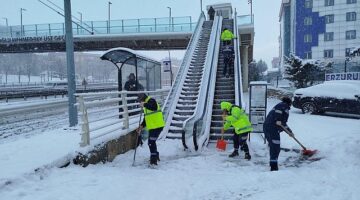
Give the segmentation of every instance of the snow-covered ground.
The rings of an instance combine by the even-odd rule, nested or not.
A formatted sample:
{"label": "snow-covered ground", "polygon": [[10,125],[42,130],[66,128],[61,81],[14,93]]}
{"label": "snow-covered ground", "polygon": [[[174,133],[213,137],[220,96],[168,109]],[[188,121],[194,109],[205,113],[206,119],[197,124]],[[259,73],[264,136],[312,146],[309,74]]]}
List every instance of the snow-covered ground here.
{"label": "snow-covered ground", "polygon": [[[68,168],[45,168],[34,174],[33,170],[44,165],[50,164],[76,150],[80,141],[79,130],[70,130],[58,129],[12,141],[0,145],[0,197],[5,200],[22,199],[64,199],[68,200],[91,199],[209,199],[265,199],[269,200],[282,199],[317,199],[356,200],[360,199],[359,181],[360,175],[360,120],[312,115],[303,115],[300,110],[292,109],[290,114],[289,125],[303,144],[310,149],[318,149],[319,153],[315,156],[323,158],[317,162],[297,164],[292,160],[299,155],[294,152],[280,152],[280,172],[270,172],[267,164],[269,159],[268,150],[259,135],[251,134],[250,151],[253,157],[251,161],[246,161],[241,158],[231,159],[226,156],[232,151],[231,145],[227,147],[227,152],[218,152],[211,143],[204,151],[197,153],[184,152],[180,140],[171,140],[157,141],[161,159],[157,169],[149,169],[147,165],[149,154],[147,145],[138,148],[136,159],[136,166],[132,168],[133,150],[118,156],[113,162],[89,166],[85,168],[71,164]],[[282,134],[282,146],[290,148],[300,148],[293,140]],[[269,99],[269,111],[279,100]]]}

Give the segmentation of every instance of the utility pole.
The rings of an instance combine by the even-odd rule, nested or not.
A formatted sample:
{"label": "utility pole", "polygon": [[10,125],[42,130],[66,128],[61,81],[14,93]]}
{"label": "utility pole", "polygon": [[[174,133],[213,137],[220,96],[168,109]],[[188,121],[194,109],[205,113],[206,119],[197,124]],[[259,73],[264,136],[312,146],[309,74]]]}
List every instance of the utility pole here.
{"label": "utility pole", "polygon": [[107,32],[109,35],[110,31],[110,5],[112,4],[109,0],[108,5],[108,30]]}
{"label": "utility pole", "polygon": [[70,127],[76,126],[78,122],[77,115],[77,110],[75,105],[76,101],[75,94],[76,91],[75,76],[74,51],[73,33],[72,29],[71,8],[71,4],[70,0],[64,0],[65,23],[66,37],[66,49],[67,69],[68,89],[68,93],[69,119]]}
{"label": "utility pole", "polygon": [[203,8],[202,4],[202,0],[200,0],[200,12],[202,12],[202,6]]}
{"label": "utility pole", "polygon": [[22,14],[23,16],[23,11],[26,11],[26,9],[22,8],[20,8],[20,21],[21,25],[20,29],[21,33],[21,36],[24,36],[23,22],[23,18]]}
{"label": "utility pole", "polygon": [[80,26],[81,30],[80,28],[80,33],[81,35],[83,31],[82,28],[82,13],[81,12],[77,12],[80,16]]}
{"label": "utility pole", "polygon": [[169,32],[171,29],[171,23],[172,25],[171,21],[172,23],[171,17],[172,19],[171,12],[171,7],[167,7],[169,10]]}

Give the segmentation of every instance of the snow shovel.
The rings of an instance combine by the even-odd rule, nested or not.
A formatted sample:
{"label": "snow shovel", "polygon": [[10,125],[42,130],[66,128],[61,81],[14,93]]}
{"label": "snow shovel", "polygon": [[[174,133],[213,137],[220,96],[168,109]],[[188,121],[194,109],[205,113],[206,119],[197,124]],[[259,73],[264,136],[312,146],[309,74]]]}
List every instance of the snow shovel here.
{"label": "snow shovel", "polygon": [[[138,145],[139,139],[139,135],[141,132],[141,131],[140,129],[140,133],[137,133],[135,147],[134,153],[132,166],[136,166],[135,165],[136,152]],[[143,112],[140,113],[140,118],[138,127],[140,127],[141,121],[142,123],[142,118]]]}
{"label": "snow shovel", "polygon": [[291,136],[291,134],[289,130],[285,128],[282,124],[277,124],[281,127],[282,127],[285,132],[292,138],[301,146],[303,150],[302,151],[302,155],[310,157],[314,155],[317,151],[318,150],[310,150],[308,149],[297,140],[298,139],[294,137],[296,136]]}
{"label": "snow shovel", "polygon": [[225,151],[226,150],[227,142],[223,139],[224,131],[222,128],[222,134],[221,139],[217,140],[216,148],[222,151]]}

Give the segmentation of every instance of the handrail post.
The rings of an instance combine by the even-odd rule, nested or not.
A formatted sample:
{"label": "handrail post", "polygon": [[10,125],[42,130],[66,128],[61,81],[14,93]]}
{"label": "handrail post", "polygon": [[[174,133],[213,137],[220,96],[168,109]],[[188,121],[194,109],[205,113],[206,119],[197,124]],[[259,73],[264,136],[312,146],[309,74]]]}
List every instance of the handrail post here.
{"label": "handrail post", "polygon": [[82,147],[89,145],[90,145],[90,136],[89,123],[88,119],[87,110],[85,104],[83,95],[78,97],[79,107],[80,111],[82,114],[81,118],[83,123],[82,124],[82,133],[80,145]]}
{"label": "handrail post", "polygon": [[122,105],[124,106],[123,109],[124,115],[123,113],[124,120],[123,124],[126,129],[130,128],[129,127],[129,115],[128,111],[127,100],[126,101],[127,94],[122,93],[121,96]]}

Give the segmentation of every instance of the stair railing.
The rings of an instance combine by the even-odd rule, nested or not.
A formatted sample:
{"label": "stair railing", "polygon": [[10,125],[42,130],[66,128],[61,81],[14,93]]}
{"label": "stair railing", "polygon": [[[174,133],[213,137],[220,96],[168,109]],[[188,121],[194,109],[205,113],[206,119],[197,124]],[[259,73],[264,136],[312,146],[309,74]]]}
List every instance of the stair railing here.
{"label": "stair railing", "polygon": [[172,87],[167,97],[164,105],[162,109],[166,123],[165,127],[161,134],[158,138],[165,138],[168,132],[174,112],[176,108],[176,104],[179,98],[186,76],[188,70],[198,41],[200,37],[200,34],[202,30],[202,26],[205,20],[205,14],[202,12],[199,17],[198,22],[190,40],[187,47],[186,52],[183,59],[180,67]]}
{"label": "stair railing", "polygon": [[204,71],[201,82],[201,86],[199,92],[199,96],[198,101],[196,105],[196,109],[193,115],[184,122],[182,136],[183,144],[186,149],[194,150],[198,150],[199,142],[204,142],[205,138],[209,136],[201,137],[202,140],[197,141],[199,137],[204,135],[207,125],[210,127],[211,116],[212,110],[212,104],[214,96],[216,77],[218,58],[219,53],[220,39],[222,23],[222,16],[215,16],[214,22],[211,33],[205,62]]}

